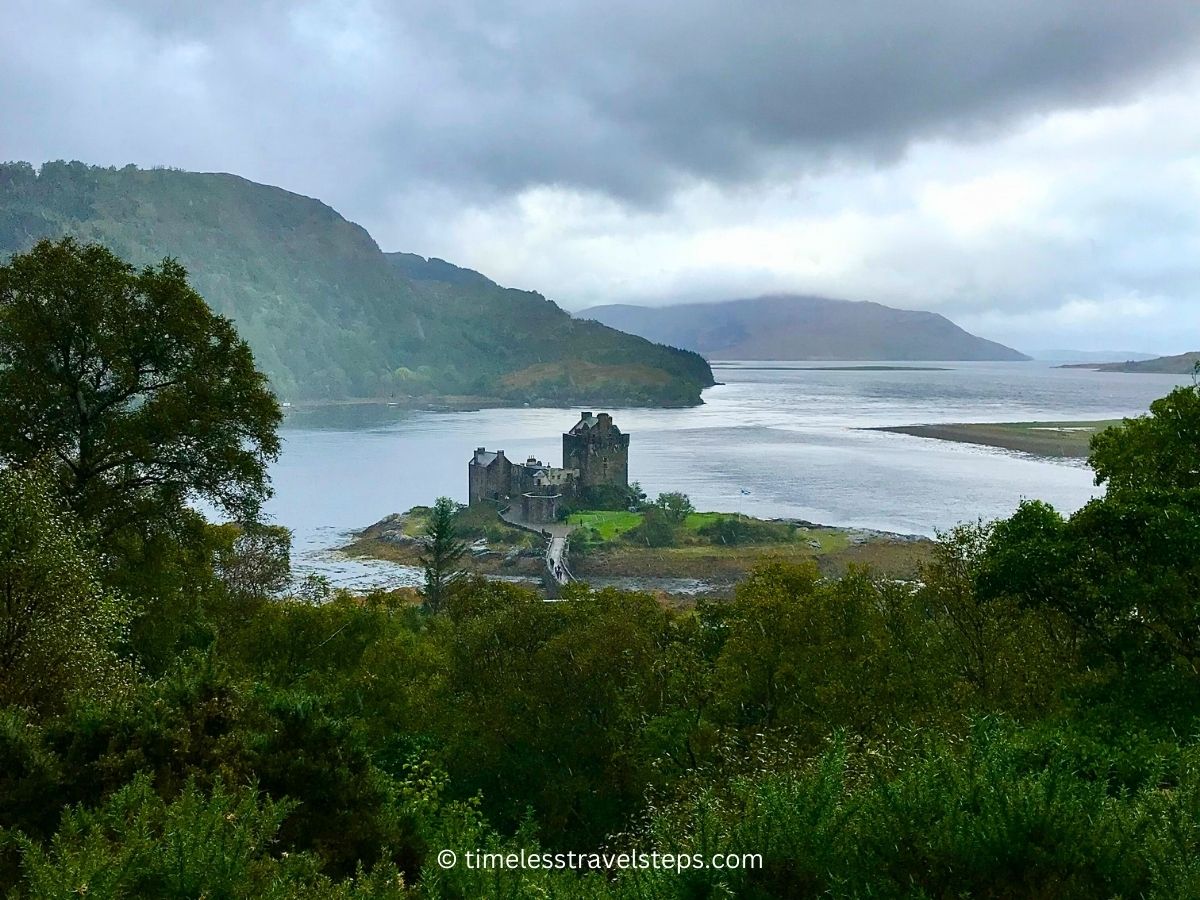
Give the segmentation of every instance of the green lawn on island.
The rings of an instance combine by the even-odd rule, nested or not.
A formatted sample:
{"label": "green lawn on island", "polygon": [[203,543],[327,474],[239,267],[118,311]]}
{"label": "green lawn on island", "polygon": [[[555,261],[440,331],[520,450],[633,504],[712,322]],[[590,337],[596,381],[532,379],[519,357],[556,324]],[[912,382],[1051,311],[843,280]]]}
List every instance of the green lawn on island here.
{"label": "green lawn on island", "polygon": [[642,514],[628,511],[611,511],[598,510],[576,512],[569,515],[567,520],[568,524],[580,527],[587,527],[594,530],[606,541],[610,541],[638,526],[642,520]]}
{"label": "green lawn on island", "polygon": [[[582,527],[589,527],[597,531],[604,540],[612,540],[637,527],[642,521],[643,516],[640,512],[592,510],[586,510],[570,514],[567,520],[569,524]],[[735,515],[715,512],[689,513],[684,523],[684,529],[696,533],[702,528],[715,522],[721,518]]]}
{"label": "green lawn on island", "polygon": [[[611,541],[632,530],[642,523],[643,516],[640,512],[593,510],[586,510],[569,514],[567,521],[571,525],[590,528],[596,531],[604,541]],[[683,530],[694,534],[724,518],[738,518],[755,521],[750,517],[734,513],[708,512],[694,512],[687,516],[683,525]]]}

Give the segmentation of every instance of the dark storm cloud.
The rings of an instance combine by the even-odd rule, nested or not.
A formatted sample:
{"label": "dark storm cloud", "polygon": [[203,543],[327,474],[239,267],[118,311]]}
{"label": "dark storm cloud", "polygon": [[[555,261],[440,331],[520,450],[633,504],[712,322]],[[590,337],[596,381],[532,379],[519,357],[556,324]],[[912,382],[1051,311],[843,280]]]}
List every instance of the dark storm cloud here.
{"label": "dark storm cloud", "polygon": [[0,40],[0,153],[36,160],[64,156],[109,163],[131,161],[232,170],[362,208],[381,196],[381,183],[398,192],[420,184],[493,198],[539,183],[601,191],[628,200],[653,202],[690,177],[732,183],[781,167],[793,172],[823,161],[891,161],[915,139],[931,136],[982,137],[1038,112],[1117,99],[1196,51],[1200,11],[1198,3],[1079,0],[987,2],[663,2],[293,3],[275,2],[133,3],[42,0],[18,3]]}

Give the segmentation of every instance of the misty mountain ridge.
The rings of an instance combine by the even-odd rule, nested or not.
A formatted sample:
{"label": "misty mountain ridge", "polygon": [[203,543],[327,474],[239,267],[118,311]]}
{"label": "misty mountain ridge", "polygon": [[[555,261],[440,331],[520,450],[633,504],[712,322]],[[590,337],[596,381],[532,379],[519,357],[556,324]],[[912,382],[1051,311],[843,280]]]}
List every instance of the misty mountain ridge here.
{"label": "misty mountain ridge", "polygon": [[591,307],[576,314],[657,342],[692,350],[709,359],[746,360],[1012,361],[1030,359],[1026,355],[1010,347],[972,335],[938,313],[898,309],[870,301],[850,301],[803,295],[780,294],[712,303],[691,303],[660,307],[613,305]]}
{"label": "misty mountain ridge", "polygon": [[682,405],[700,402],[700,390],[714,382],[708,364],[696,354],[655,344],[594,322],[578,321],[539,293],[503,288],[481,274],[442,261],[404,253],[384,254],[366,231],[320,201],[231,175],[163,169],[107,168],[54,161],[37,170],[28,163],[0,164],[0,259],[29,248],[39,239],[65,236],[103,244],[138,267],[172,256],[186,267],[193,285],[215,311],[232,319],[283,400],[464,398],[468,401],[565,405],[577,404]]}

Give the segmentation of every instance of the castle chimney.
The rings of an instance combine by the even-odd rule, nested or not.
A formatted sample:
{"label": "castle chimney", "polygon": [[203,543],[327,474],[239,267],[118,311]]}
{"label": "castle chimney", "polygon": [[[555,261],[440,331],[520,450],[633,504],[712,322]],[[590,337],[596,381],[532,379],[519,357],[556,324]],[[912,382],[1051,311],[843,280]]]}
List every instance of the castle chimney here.
{"label": "castle chimney", "polygon": [[482,454],[486,451],[485,447],[476,447],[475,453],[478,455],[478,454]]}

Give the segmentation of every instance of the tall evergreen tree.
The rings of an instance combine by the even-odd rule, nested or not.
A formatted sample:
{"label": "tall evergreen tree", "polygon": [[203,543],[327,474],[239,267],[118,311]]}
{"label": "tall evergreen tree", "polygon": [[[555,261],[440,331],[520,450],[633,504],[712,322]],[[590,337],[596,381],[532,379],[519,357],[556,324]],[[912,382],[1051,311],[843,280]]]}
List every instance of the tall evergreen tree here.
{"label": "tall evergreen tree", "polygon": [[446,597],[453,585],[461,579],[463,574],[457,566],[459,561],[466,553],[466,544],[460,540],[457,525],[457,506],[451,498],[439,497],[434,505],[425,532],[429,542],[426,551],[419,558],[425,572],[425,607],[431,613],[440,613],[444,607]]}

